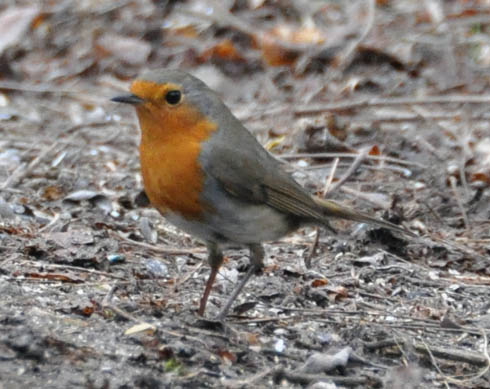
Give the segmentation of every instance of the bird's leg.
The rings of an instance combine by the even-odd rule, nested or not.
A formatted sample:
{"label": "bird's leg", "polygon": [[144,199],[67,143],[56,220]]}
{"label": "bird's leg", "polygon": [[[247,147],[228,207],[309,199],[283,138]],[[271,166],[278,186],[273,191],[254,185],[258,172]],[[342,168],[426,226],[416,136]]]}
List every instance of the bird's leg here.
{"label": "bird's leg", "polygon": [[254,274],[258,271],[262,269],[264,265],[263,261],[265,254],[263,247],[259,244],[249,244],[250,254],[250,268],[244,277],[234,290],[223,308],[217,317],[216,320],[220,321],[224,320],[226,316],[234,301],[237,297],[243,288],[252,276]]}
{"label": "bird's leg", "polygon": [[223,261],[223,254],[216,243],[207,243],[208,251],[208,262],[211,268],[211,272],[207,281],[205,289],[201,299],[199,308],[198,313],[202,317],[204,314],[208,298],[215,280],[218,271]]}

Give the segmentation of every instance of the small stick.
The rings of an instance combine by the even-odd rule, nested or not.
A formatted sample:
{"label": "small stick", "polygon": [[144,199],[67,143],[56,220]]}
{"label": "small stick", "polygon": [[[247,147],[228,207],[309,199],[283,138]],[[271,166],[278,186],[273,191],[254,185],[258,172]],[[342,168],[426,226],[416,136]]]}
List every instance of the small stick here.
{"label": "small stick", "polygon": [[443,95],[439,96],[409,97],[375,98],[370,98],[355,100],[346,100],[328,104],[315,106],[311,105],[297,107],[293,112],[297,115],[306,115],[317,114],[328,111],[342,111],[359,108],[398,105],[414,105],[437,104],[449,104],[453,103],[464,104],[486,104],[490,103],[490,95]]}
{"label": "small stick", "polygon": [[[479,366],[483,366],[487,367],[489,364],[489,360],[486,356],[482,356],[480,353],[476,353],[472,351],[467,351],[453,348],[433,346],[429,346],[430,352],[435,356],[440,358],[457,362],[461,362]],[[366,343],[365,342],[364,347],[371,351],[387,347],[392,347],[398,345],[397,341],[393,339],[386,339],[378,342]],[[415,342],[413,345],[414,349],[419,353],[428,354],[427,345],[423,342]]]}
{"label": "small stick", "polygon": [[[40,152],[36,158],[35,158],[27,165],[24,163],[20,165],[14,171],[1,186],[2,189],[10,188],[16,186],[24,178],[47,156],[57,147],[63,142],[59,140],[50,145]],[[68,137],[67,141],[71,141],[78,133],[75,133]]]}
{"label": "small stick", "polygon": [[349,46],[343,55],[341,59],[338,67],[340,72],[344,72],[349,66],[352,62],[356,51],[359,46],[366,38],[374,25],[375,17],[376,4],[375,0],[369,0],[368,9],[367,22],[363,30],[358,39],[354,40]]}
{"label": "small stick", "polygon": [[384,201],[378,201],[373,199],[373,197],[368,194],[364,193],[365,192],[358,191],[349,187],[344,186],[339,189],[343,192],[350,194],[365,201],[375,205],[376,206],[383,209],[390,209],[390,205],[388,202]]}
{"label": "small stick", "polygon": [[338,181],[331,187],[330,192],[333,192],[337,190],[352,176],[362,163],[365,159],[368,153],[367,149],[364,149],[358,154],[356,158],[340,180]]}
{"label": "small stick", "polygon": [[22,261],[25,266],[39,267],[44,268],[58,268],[62,269],[88,273],[93,274],[104,276],[110,278],[121,280],[126,280],[126,278],[114,275],[114,274],[102,271],[75,266],[70,265],[58,264],[48,263],[44,262],[40,263],[32,261]]}
{"label": "small stick", "polygon": [[224,381],[223,384],[224,387],[233,389],[237,388],[248,387],[253,387],[256,382],[262,379],[270,374],[276,370],[276,366],[272,368],[266,369],[246,379],[240,380],[236,380]]}
{"label": "small stick", "polygon": [[[308,255],[305,259],[304,262],[306,268],[309,269],[311,268],[311,262],[312,258],[315,253],[318,246],[319,240],[319,228],[315,226],[315,238]],[[329,190],[329,188],[333,180],[339,162],[339,158],[336,158],[333,163],[329,176],[326,182],[322,192],[322,197],[325,197]]]}
{"label": "small stick", "polygon": [[463,204],[461,197],[458,192],[457,187],[456,179],[454,176],[450,176],[449,179],[451,187],[452,190],[457,202],[459,208],[460,208],[465,226],[466,230],[469,230],[470,228],[469,222],[466,211]]}
{"label": "small stick", "polygon": [[202,247],[191,249],[180,249],[172,247],[165,247],[154,245],[149,244],[144,242],[140,242],[132,240],[126,237],[120,233],[112,232],[113,235],[132,245],[137,246],[151,250],[155,252],[160,253],[171,255],[182,255],[191,254],[202,253],[206,252],[206,248]]}
{"label": "small stick", "polygon": [[331,184],[332,184],[339,161],[339,160],[338,156],[334,161],[331,169],[330,174],[326,182],[322,192],[322,197],[325,197],[326,194],[331,191],[330,188]]}

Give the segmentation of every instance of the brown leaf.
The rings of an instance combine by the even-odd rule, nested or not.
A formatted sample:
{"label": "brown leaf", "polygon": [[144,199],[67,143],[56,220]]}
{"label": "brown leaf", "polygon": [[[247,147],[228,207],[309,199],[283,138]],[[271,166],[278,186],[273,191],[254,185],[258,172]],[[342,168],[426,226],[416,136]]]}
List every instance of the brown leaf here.
{"label": "brown leaf", "polygon": [[52,201],[57,200],[62,197],[63,193],[63,190],[58,186],[48,186],[43,189],[42,197],[47,201]]}
{"label": "brown leaf", "polygon": [[205,62],[211,59],[219,59],[231,61],[243,61],[244,57],[240,53],[231,40],[225,39],[220,42],[212,47],[206,50],[201,54],[200,59]]}
{"label": "brown leaf", "polygon": [[259,339],[257,334],[253,333],[248,333],[246,336],[249,344],[251,345],[255,345],[259,344]]}
{"label": "brown leaf", "polygon": [[272,29],[259,36],[256,36],[257,45],[261,48],[263,58],[268,65],[273,66],[293,65],[298,57],[303,52],[305,48],[318,46],[325,43],[325,37],[321,30],[314,27],[301,27],[297,28],[293,26],[283,24]]}
{"label": "brown leaf", "polygon": [[379,145],[373,145],[368,154],[372,156],[380,156],[381,154],[381,152],[378,146]]}
{"label": "brown leaf", "polygon": [[224,350],[220,349],[222,350],[218,350],[217,354],[224,360],[226,360],[232,363],[236,363],[237,359],[236,355],[230,352],[231,351]]}
{"label": "brown leaf", "polygon": [[317,288],[315,287],[320,287],[324,286],[328,284],[328,280],[326,279],[316,279],[312,281],[311,286]]}

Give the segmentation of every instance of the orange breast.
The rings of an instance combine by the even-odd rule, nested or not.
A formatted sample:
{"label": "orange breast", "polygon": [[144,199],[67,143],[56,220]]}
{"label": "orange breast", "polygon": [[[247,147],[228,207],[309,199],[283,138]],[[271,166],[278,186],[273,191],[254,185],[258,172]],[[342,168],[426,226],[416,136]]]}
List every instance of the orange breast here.
{"label": "orange breast", "polygon": [[[164,215],[168,210],[179,214],[188,219],[194,219],[199,217],[203,208],[200,198],[204,183],[204,176],[198,159],[201,149],[201,143],[206,140],[217,127],[214,123],[207,120],[193,109],[188,109],[185,115],[175,115],[162,112],[162,116],[159,121],[153,112],[143,107],[137,109],[138,116],[142,132],[142,138],[140,146],[140,152],[141,166],[145,190],[152,204]],[[180,107],[181,111],[186,110],[186,106]]]}

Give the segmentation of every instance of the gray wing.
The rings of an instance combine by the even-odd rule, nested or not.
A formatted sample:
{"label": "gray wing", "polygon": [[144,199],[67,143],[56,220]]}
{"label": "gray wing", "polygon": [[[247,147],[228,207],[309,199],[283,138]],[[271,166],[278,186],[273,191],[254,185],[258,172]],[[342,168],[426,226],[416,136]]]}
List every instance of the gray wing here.
{"label": "gray wing", "polygon": [[[255,147],[249,144],[243,144],[241,150],[233,150],[225,144],[213,145],[213,152],[207,154],[205,170],[211,176],[231,195],[245,202],[265,204],[282,212],[309,221],[315,220],[323,222],[324,216],[319,205],[315,202],[310,194],[298,184],[285,172],[277,161],[264,150],[257,141],[257,145],[261,148],[258,154]],[[254,151],[246,152],[252,148]]]}

